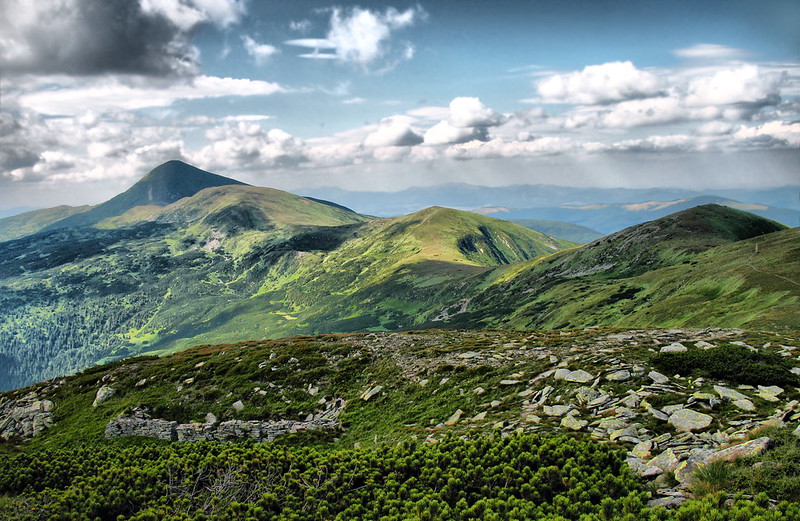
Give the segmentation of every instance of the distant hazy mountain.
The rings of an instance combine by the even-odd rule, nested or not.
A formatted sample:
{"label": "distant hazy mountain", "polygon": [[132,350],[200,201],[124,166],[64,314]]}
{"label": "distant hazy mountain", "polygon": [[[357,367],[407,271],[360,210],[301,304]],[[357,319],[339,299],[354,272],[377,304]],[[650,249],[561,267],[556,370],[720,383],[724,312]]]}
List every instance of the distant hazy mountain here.
{"label": "distant hazy mountain", "polygon": [[800,226],[800,185],[764,190],[717,190],[710,194],[678,189],[617,189],[577,188],[542,185],[519,185],[504,187],[486,187],[461,184],[453,184],[423,188],[414,188],[398,192],[349,192],[334,188],[307,190],[311,195],[331,199],[365,214],[387,216],[405,214],[434,204],[473,211],[509,220],[529,219],[562,221],[580,225],[605,233],[612,233],[631,225],[658,218],[667,214],[703,204],[720,204],[748,211],[791,226]]}
{"label": "distant hazy mountain", "polygon": [[539,231],[547,235],[574,242],[580,244],[585,244],[590,242],[603,236],[603,234],[595,230],[582,226],[562,221],[541,220],[533,219],[511,219],[511,221],[524,227]]}

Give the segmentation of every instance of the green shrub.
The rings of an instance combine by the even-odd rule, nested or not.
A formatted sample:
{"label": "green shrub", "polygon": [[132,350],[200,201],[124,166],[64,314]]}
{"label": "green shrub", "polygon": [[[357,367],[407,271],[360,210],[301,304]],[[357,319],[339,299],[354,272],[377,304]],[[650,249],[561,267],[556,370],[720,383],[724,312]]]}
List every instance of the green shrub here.
{"label": "green shrub", "polygon": [[773,353],[755,352],[743,346],[728,345],[706,349],[691,348],[684,352],[676,353],[659,353],[653,356],[652,363],[667,374],[675,374],[701,376],[727,380],[739,384],[762,385],[800,385],[800,378],[790,372],[791,367],[785,358]]}

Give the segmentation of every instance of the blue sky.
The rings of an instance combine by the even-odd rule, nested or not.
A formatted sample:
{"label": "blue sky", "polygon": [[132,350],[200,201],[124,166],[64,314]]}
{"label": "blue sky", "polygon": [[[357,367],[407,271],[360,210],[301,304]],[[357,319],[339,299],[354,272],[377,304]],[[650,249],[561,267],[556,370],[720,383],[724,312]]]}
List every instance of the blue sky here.
{"label": "blue sky", "polygon": [[95,203],[119,192],[161,162],[176,158],[250,183],[292,190],[330,185],[351,190],[390,190],[452,182],[493,185],[521,183],[608,187],[761,188],[799,183],[800,135],[800,3],[793,1],[472,1],[331,3],[322,1],[271,2],[239,0],[132,0],[124,3],[95,0],[7,0],[0,8],[0,208]]}

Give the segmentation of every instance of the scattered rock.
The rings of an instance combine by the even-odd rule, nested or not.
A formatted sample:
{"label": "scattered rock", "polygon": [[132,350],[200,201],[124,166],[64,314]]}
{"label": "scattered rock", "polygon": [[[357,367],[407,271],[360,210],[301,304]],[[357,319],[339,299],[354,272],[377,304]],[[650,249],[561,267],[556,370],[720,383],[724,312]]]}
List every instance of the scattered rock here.
{"label": "scattered rock", "polygon": [[630,452],[635,457],[642,459],[646,459],[651,457],[651,451],[653,448],[653,444],[652,440],[646,440],[640,442],[633,447]]}
{"label": "scattered rock", "polygon": [[661,347],[660,352],[663,353],[672,353],[685,352],[689,349],[685,346],[679,342],[678,342],[665,346]]}
{"label": "scattered rock", "polygon": [[770,446],[771,441],[769,437],[763,437],[752,440],[717,451],[710,455],[707,461],[710,463],[716,461],[723,461],[730,462],[740,458],[755,456],[765,452]]}
{"label": "scattered rock", "polygon": [[683,432],[706,429],[713,421],[713,417],[709,415],[684,408],[676,411],[670,415],[667,421],[677,430]]}
{"label": "scattered rock", "polygon": [[670,381],[667,376],[660,373],[656,371],[649,371],[648,376],[654,383],[659,384],[664,384]]}
{"label": "scattered rock", "polygon": [[605,379],[611,381],[625,381],[631,378],[631,372],[628,370],[622,369],[624,370],[617,370],[610,373],[605,376]]}
{"label": "scattered rock", "polygon": [[655,457],[648,461],[645,468],[656,467],[665,472],[672,472],[677,468],[679,461],[672,448],[668,448]]}
{"label": "scattered rock", "polygon": [[206,414],[205,418],[205,422],[209,424],[214,424],[218,422],[217,417],[212,413],[210,412]]}
{"label": "scattered rock", "polygon": [[234,402],[231,407],[236,411],[238,412],[243,410],[245,406],[241,400],[237,400],[239,401]]}
{"label": "scattered rock", "polygon": [[485,411],[479,413],[470,419],[472,421],[481,421],[485,419],[487,415],[487,412]]}
{"label": "scattered rock", "polygon": [[554,405],[552,406],[544,406],[543,409],[544,414],[548,416],[562,416],[566,414],[572,407],[568,405]]}
{"label": "scattered rock", "polygon": [[485,389],[481,387],[478,387],[473,390],[473,391],[476,395],[480,395],[484,393],[485,391]]}
{"label": "scattered rock", "polygon": [[589,373],[587,371],[581,370],[572,371],[568,369],[563,368],[555,371],[554,378],[558,380],[563,380],[568,382],[583,383],[587,383],[595,378]]}
{"label": "scattered rock", "polygon": [[449,419],[444,422],[444,425],[448,426],[452,426],[458,423],[458,422],[463,414],[463,410],[459,409],[448,418]]}
{"label": "scattered rock", "polygon": [[720,385],[715,385],[714,389],[722,399],[727,399],[732,401],[741,400],[748,400],[747,396],[737,391],[725,387]]}
{"label": "scattered rock", "polygon": [[569,415],[562,418],[560,424],[562,428],[564,428],[577,431],[582,429],[587,426],[589,422],[585,420],[580,419],[573,415]]}
{"label": "scattered rock", "polygon": [[766,401],[775,402],[779,401],[778,396],[784,392],[783,388],[776,386],[764,386],[758,385],[758,396]]}
{"label": "scattered rock", "polygon": [[512,379],[504,379],[499,382],[500,384],[505,386],[516,385],[520,383],[521,383],[521,381]]}
{"label": "scattered rock", "polygon": [[363,393],[360,398],[365,401],[368,401],[383,390],[383,385],[376,385]]}
{"label": "scattered rock", "polygon": [[116,391],[112,388],[106,385],[104,385],[98,389],[97,393],[92,405],[94,407],[96,407],[114,395]]}
{"label": "scattered rock", "polygon": [[755,406],[751,400],[747,399],[742,399],[738,400],[734,400],[732,403],[738,408],[745,411],[751,412],[755,410]]}

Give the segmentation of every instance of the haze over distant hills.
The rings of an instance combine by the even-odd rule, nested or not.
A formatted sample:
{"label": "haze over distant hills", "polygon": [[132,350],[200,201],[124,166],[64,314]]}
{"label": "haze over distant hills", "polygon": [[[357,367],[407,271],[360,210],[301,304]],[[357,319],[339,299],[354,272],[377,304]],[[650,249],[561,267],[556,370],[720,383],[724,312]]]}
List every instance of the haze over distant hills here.
{"label": "haze over distant hills", "polygon": [[761,190],[712,190],[707,193],[674,188],[633,189],[579,188],[548,185],[518,185],[502,187],[491,187],[462,184],[414,188],[398,192],[353,192],[332,188],[305,190],[309,195],[335,200],[365,214],[384,216],[402,215],[435,204],[482,213],[503,219],[557,220],[580,225],[605,233],[612,233],[629,226],[664,216],[673,212],[705,204],[720,204],[748,211],[791,226],[800,226],[800,185]]}
{"label": "haze over distant hills", "polygon": [[13,218],[0,220],[3,233],[21,238],[0,243],[0,365],[5,389],[131,355],[169,352],[205,343],[273,338],[296,334],[437,327],[565,327],[595,325],[721,326],[782,327],[794,323],[800,309],[798,231],[749,213],[717,205],[693,208],[599,239],[584,247],[493,217],[435,206],[396,218],[375,218],[354,212],[342,205],[236,182],[180,163],[168,163],[152,171],[126,192],[101,205],[57,221],[53,210],[40,211],[39,232]]}

